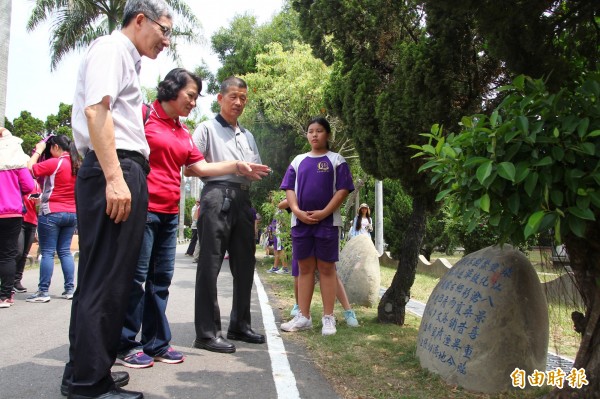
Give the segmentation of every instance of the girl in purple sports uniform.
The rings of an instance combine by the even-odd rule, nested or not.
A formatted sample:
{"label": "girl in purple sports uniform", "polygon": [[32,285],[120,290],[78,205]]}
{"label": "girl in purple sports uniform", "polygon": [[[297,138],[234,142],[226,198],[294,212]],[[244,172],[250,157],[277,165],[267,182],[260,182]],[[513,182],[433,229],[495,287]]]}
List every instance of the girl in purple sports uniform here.
{"label": "girl in purple sports uniform", "polygon": [[319,270],[321,291],[323,306],[322,335],[332,335],[336,333],[335,321],[333,311],[336,294],[337,277],[334,263],[339,259],[339,228],[342,224],[339,208],[349,193],[354,190],[351,172],[344,158],[339,154],[329,151],[328,140],[331,133],[330,123],[324,118],[318,117],[310,120],[307,131],[307,138],[311,147],[311,151],[296,157],[288,168],[280,188],[286,191],[286,195],[292,214],[291,220],[293,256],[298,262],[300,273],[298,281],[298,300],[300,310],[292,320],[281,325],[282,331],[298,331],[312,328],[312,321],[310,313],[310,306],[314,289],[314,270]]}

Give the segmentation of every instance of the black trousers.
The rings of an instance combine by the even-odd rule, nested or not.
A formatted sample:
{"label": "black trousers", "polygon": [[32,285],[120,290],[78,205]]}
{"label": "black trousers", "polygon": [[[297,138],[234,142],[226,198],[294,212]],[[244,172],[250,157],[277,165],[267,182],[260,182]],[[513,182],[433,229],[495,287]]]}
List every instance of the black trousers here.
{"label": "black trousers", "polygon": [[196,246],[198,236],[198,232],[197,229],[192,229],[192,234],[188,248],[186,252],[187,255],[193,256],[194,251]]}
{"label": "black trousers", "polygon": [[106,215],[106,180],[94,153],[89,153],[85,158],[77,176],[76,189],[77,217],[80,252],[76,290],[73,299],[69,332],[69,361],[66,366],[63,379],[70,382],[70,393],[92,396],[97,396],[110,390],[114,385],[110,372],[116,357],[130,290],[143,238],[148,204],[146,174],[140,165],[128,158],[120,158],[121,167],[132,197],[131,212],[127,220],[117,224]]}
{"label": "black trousers", "polygon": [[[197,338],[215,338],[221,330],[221,318],[217,295],[217,280],[226,250],[229,254],[229,262],[233,280],[233,299],[229,327],[229,331],[244,332],[251,328],[250,302],[255,266],[254,222],[248,191],[219,185],[209,184],[204,187],[201,196],[201,213],[197,224],[200,250],[196,281],[195,298],[195,328]],[[231,199],[230,209],[226,212],[222,211],[226,189]]]}
{"label": "black trousers", "polygon": [[18,247],[18,238],[20,233],[22,221],[22,217],[13,217],[11,218],[0,218],[0,299],[7,299],[11,297],[15,274],[16,256],[20,249]]}
{"label": "black trousers", "polygon": [[19,241],[18,248],[22,250],[17,254],[16,259],[16,269],[14,281],[16,285],[16,283],[21,282],[24,270],[28,255],[33,243],[37,226],[33,224],[27,222],[23,222],[21,230],[19,237]]}

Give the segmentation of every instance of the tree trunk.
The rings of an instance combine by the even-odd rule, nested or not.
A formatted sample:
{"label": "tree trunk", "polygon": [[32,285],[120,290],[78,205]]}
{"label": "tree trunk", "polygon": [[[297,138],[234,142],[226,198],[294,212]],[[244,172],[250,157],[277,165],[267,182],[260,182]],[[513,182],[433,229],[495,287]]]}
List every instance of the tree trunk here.
{"label": "tree trunk", "polygon": [[426,223],[426,205],[428,201],[422,197],[414,196],[412,204],[412,213],[408,222],[408,228],[402,243],[400,251],[400,257],[397,270],[391,285],[384,294],[378,306],[378,321],[382,323],[394,323],[400,325],[404,325],[405,315],[405,307],[410,298],[410,289],[414,282],[419,252],[425,233]]}
{"label": "tree trunk", "polygon": [[[572,314],[575,330],[583,335],[573,367],[578,370],[584,369],[588,385],[583,385],[579,388],[571,388],[566,379],[563,390],[555,389],[547,397],[552,398],[600,398],[600,223],[597,222],[588,229],[585,240],[572,235],[565,237],[565,243],[576,282],[584,301],[585,309],[585,316],[578,312]],[[564,370],[568,376],[571,370]]]}
{"label": "tree trunk", "polygon": [[7,87],[8,67],[10,36],[12,0],[4,0],[0,2],[0,43],[3,43],[0,47],[0,127],[4,127],[5,120],[6,98]]}

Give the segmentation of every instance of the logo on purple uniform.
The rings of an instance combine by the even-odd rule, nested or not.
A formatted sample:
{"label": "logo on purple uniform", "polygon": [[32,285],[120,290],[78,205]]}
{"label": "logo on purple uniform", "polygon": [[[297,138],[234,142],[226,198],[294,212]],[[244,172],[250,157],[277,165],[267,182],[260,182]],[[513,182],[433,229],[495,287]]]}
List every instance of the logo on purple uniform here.
{"label": "logo on purple uniform", "polygon": [[329,163],[325,161],[320,161],[317,166],[318,172],[329,172]]}

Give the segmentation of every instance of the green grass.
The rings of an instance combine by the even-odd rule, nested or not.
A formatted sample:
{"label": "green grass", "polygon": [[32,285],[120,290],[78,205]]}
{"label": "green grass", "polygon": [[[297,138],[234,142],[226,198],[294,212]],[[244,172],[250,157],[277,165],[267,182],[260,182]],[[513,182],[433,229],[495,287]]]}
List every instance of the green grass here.
{"label": "green grass", "polygon": [[[341,317],[341,307],[337,303],[335,310],[338,321],[338,332],[335,336],[323,337],[320,332],[320,317],[323,311],[318,285],[315,289],[311,310],[315,326],[314,330],[297,333],[283,334],[284,340],[292,340],[303,345],[317,366],[336,389],[339,395],[344,398],[360,398],[367,399],[376,398],[397,399],[474,398],[489,399],[536,398],[548,392],[549,388],[521,390],[495,395],[487,395],[468,392],[459,387],[448,385],[436,375],[421,368],[416,353],[416,345],[420,318],[407,313],[404,326],[377,323],[377,308],[354,307],[361,326],[357,328],[347,327]],[[265,273],[272,266],[273,258],[258,258],[257,269],[275,307],[280,310],[284,320],[289,320],[289,312],[294,303],[292,277]],[[414,296],[425,301],[438,280],[425,276],[417,276]],[[394,269],[382,267],[382,285],[389,284],[395,273]]]}

